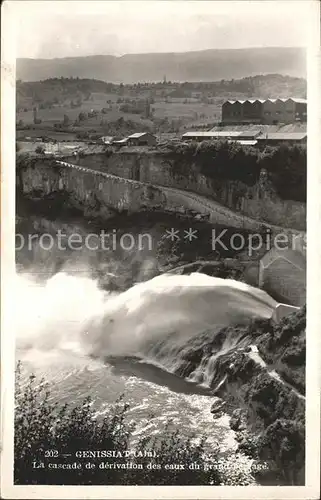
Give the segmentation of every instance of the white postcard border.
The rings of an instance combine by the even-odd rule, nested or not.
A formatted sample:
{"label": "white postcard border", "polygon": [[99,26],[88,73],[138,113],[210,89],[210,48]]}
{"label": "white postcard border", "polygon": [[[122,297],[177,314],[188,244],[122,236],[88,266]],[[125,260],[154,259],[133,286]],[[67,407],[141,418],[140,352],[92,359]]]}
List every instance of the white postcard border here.
{"label": "white postcard border", "polygon": [[[308,213],[307,230],[308,234],[307,297],[307,334],[306,445],[306,486],[269,487],[265,486],[250,487],[202,486],[136,486],[21,486],[13,485],[13,417],[14,403],[13,396],[15,363],[14,358],[14,341],[12,327],[12,318],[20,311],[15,311],[14,282],[15,271],[14,254],[15,212],[15,37],[14,22],[16,9],[28,9],[28,1],[20,1],[7,0],[2,4],[1,35],[1,240],[1,285],[2,289],[1,326],[1,443],[1,497],[12,499],[75,499],[80,498],[97,499],[101,498],[116,499],[231,499],[319,499],[320,461],[320,375],[321,317],[320,313],[321,295],[321,246],[318,231],[321,226],[321,158],[319,141],[321,136],[321,111],[320,100],[321,78],[320,28],[320,5],[318,0],[304,0],[311,19],[308,55],[308,197],[307,203]],[[277,0],[271,0],[271,7],[277,11]],[[62,4],[63,2],[46,2],[50,4]],[[87,2],[73,2],[83,4]]]}

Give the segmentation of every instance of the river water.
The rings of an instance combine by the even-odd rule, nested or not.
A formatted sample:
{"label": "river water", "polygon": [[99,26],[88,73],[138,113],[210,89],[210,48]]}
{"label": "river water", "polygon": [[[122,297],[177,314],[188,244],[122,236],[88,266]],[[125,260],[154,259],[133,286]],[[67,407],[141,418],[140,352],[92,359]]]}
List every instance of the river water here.
{"label": "river water", "polygon": [[[101,414],[122,394],[130,405],[129,415],[136,423],[136,436],[162,433],[167,421],[183,435],[199,438],[203,434],[207,435],[209,448],[218,445],[224,457],[232,457],[237,468],[249,467],[250,459],[235,453],[237,445],[227,414],[215,419],[210,411],[214,400],[210,390],[211,376],[210,364],[199,366],[188,380],[178,376],[177,372],[184,361],[184,354],[199,342],[202,334],[210,329],[214,334],[223,326],[244,323],[255,317],[270,318],[276,303],[266,293],[242,283],[212,277],[197,273],[189,275],[162,275],[134,286],[121,293],[110,293],[100,289],[97,282],[88,277],[76,276],[62,272],[41,283],[30,274],[16,275],[16,292],[19,311],[15,319],[16,341],[16,356],[27,371],[46,378],[51,383],[53,396],[63,402],[79,402],[89,395],[93,399],[97,412]],[[225,350],[233,348],[233,339],[228,339],[223,346]]]}

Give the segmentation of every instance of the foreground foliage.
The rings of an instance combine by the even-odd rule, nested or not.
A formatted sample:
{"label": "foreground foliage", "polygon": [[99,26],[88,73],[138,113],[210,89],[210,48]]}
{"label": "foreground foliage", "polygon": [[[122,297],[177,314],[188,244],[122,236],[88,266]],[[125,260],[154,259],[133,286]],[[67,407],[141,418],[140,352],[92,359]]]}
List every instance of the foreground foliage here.
{"label": "foreground foliage", "polygon": [[[83,404],[75,406],[63,405],[52,401],[48,387],[43,380],[39,382],[34,375],[30,376],[26,384],[22,383],[21,366],[19,363],[16,374],[15,445],[14,451],[15,467],[15,484],[86,484],[105,485],[109,484],[122,485],[218,485],[230,481],[234,484],[249,484],[248,475],[241,471],[227,474],[218,470],[205,470],[204,465],[214,463],[212,458],[205,458],[205,439],[201,438],[197,444],[190,439],[181,437],[178,431],[172,432],[168,423],[166,431],[157,441],[154,437],[139,438],[134,444],[132,439],[135,425],[127,421],[128,406],[121,397],[110,409],[107,414],[99,418],[93,407],[90,399],[85,400]],[[77,458],[76,452],[80,450],[85,451],[113,450],[123,452],[135,449],[144,452],[155,453],[158,457],[98,458]],[[99,468],[100,463],[128,463],[133,465],[127,469]],[[65,468],[74,463],[81,463],[81,468]],[[192,470],[188,467],[192,463],[197,463],[200,469]],[[165,469],[166,464],[177,464],[175,469]],[[53,464],[63,464],[58,468]],[[140,463],[144,468],[136,468]],[[216,459],[216,450],[212,451]],[[88,467],[88,463],[96,465]]]}

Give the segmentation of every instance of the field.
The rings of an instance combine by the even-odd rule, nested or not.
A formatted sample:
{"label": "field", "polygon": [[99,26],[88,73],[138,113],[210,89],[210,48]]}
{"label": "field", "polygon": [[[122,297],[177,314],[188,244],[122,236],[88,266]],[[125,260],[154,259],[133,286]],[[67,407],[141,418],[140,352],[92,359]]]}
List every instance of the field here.
{"label": "field", "polygon": [[[117,102],[117,95],[99,94],[91,94],[91,100],[82,102],[81,106],[71,109],[70,102],[66,101],[62,104],[56,105],[50,109],[38,109],[36,117],[42,121],[38,126],[34,125],[34,115],[32,109],[22,109],[17,112],[16,120],[18,125],[18,137],[36,137],[43,135],[48,135],[48,131],[51,130],[50,137],[58,139],[60,134],[55,138],[51,131],[55,125],[63,122],[65,114],[67,115],[74,128],[69,134],[73,140],[79,131],[93,131],[108,135],[108,123],[113,123],[120,119],[136,123],[138,128],[155,132],[159,123],[165,122],[169,126],[174,125],[177,130],[185,130],[195,125],[215,124],[220,121],[221,113],[220,104],[208,104],[192,99],[172,99],[167,102],[163,99],[154,102],[151,106],[152,118],[148,119],[139,114],[120,111],[121,104]],[[80,127],[74,126],[74,122],[78,119],[80,113],[90,113],[93,111],[98,112],[96,116],[88,118],[82,122]],[[20,130],[26,126],[31,126],[36,130]]]}
{"label": "field", "polygon": [[242,99],[255,95],[265,94],[269,83],[271,91],[280,95],[303,95],[305,81],[277,75],[268,75],[246,78],[238,81],[234,80],[209,83],[202,82],[194,83],[161,82],[152,84],[140,83],[129,85],[118,85],[96,80],[73,78],[56,78],[35,82],[17,82],[17,94],[16,117],[18,140],[46,137],[59,141],[96,140],[103,136],[112,136],[120,139],[136,132],[149,131],[157,135],[179,135],[196,128],[206,130],[218,126],[221,120],[221,106],[226,99]]}
{"label": "field", "polygon": [[53,140],[58,141],[73,141],[77,140],[77,133],[67,132],[61,132],[53,130],[49,125],[44,125],[32,125],[32,128],[25,130],[16,130],[16,140],[21,141],[24,139],[28,140],[32,140],[43,137],[47,137]]}
{"label": "field", "polygon": [[155,117],[160,118],[181,119],[186,121],[185,125],[190,125],[200,121],[200,119],[207,121],[210,120],[219,122],[221,118],[221,108],[219,104],[208,104],[196,101],[197,100],[179,99],[174,99],[170,102],[156,102],[153,106],[155,109]]}

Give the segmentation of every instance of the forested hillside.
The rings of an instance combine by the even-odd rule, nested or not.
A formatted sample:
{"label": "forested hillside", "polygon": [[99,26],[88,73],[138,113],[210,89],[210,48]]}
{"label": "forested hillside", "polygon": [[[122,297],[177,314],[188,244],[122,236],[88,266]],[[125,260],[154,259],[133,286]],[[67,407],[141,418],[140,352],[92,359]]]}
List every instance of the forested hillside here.
{"label": "forested hillside", "polygon": [[304,49],[295,47],[288,48],[284,47],[262,48],[230,49],[219,50],[215,49],[180,53],[174,53],[126,54],[119,57],[108,55],[99,55],[83,57],[75,57],[55,59],[17,59],[17,78],[28,81],[33,81],[56,77],[70,77],[91,78],[118,83],[132,83],[140,81],[153,82],[162,80],[164,75],[171,81],[212,81],[224,79],[240,78],[250,75],[276,73],[287,75],[305,77],[306,71],[306,55]]}

